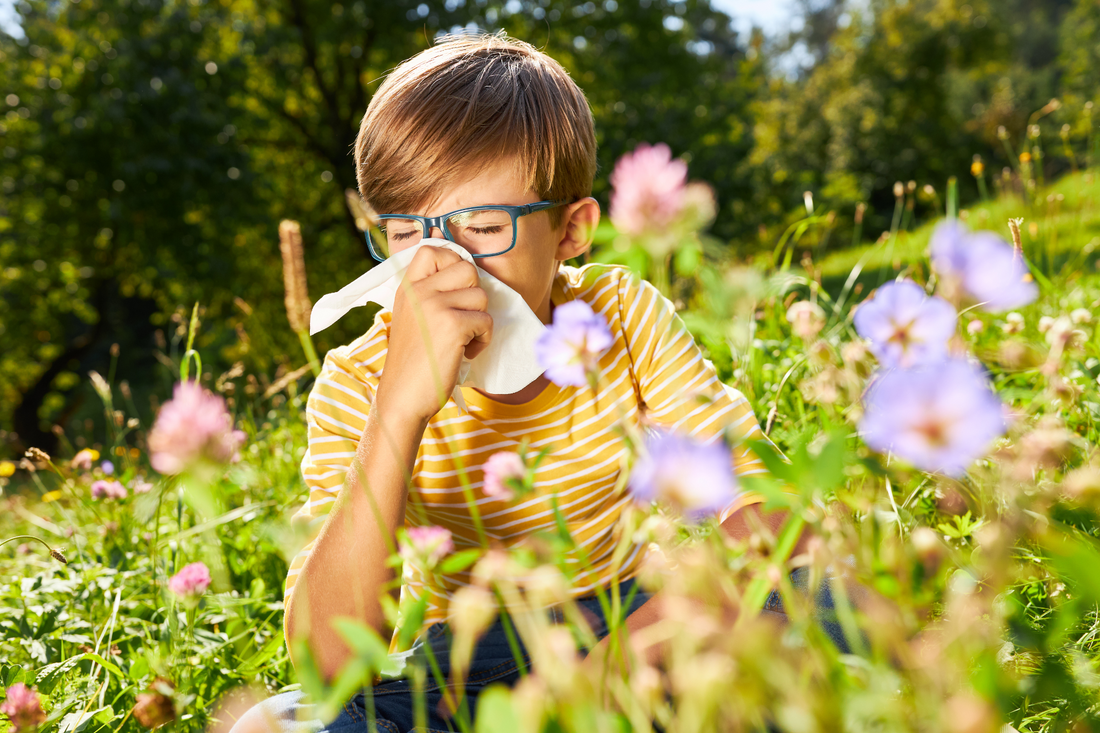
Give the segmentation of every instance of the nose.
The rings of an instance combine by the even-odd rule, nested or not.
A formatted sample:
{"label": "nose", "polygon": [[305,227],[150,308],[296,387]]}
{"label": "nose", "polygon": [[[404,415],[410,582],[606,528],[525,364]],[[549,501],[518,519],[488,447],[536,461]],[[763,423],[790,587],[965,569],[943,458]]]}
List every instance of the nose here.
{"label": "nose", "polygon": [[446,239],[445,235],[440,227],[431,227],[429,230],[429,238],[433,238]]}

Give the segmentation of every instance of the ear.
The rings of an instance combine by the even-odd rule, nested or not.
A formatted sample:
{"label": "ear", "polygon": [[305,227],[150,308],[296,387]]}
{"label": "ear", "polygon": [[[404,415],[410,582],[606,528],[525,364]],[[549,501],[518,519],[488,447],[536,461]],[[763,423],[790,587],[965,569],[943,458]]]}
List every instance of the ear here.
{"label": "ear", "polygon": [[564,207],[563,221],[560,229],[561,235],[555,257],[559,261],[565,261],[579,256],[588,250],[592,243],[596,229],[600,220],[601,214],[598,202],[593,197],[586,197]]}

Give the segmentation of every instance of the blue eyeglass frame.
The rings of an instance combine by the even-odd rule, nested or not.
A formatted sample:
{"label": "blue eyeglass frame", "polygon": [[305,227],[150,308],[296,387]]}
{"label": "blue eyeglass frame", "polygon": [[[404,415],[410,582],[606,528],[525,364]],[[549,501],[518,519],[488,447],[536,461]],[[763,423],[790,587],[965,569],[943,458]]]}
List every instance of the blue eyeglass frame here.
{"label": "blue eyeglass frame", "polygon": [[[503,210],[511,216],[513,235],[511,245],[505,250],[489,254],[470,254],[474,258],[483,258],[502,255],[512,250],[516,246],[518,231],[517,218],[571,203],[571,201],[564,200],[546,200],[524,205],[486,205],[467,207],[434,217],[400,214],[385,214],[375,216],[376,220],[396,219],[413,220],[420,222],[423,228],[423,238],[429,238],[431,229],[438,228],[447,240],[457,244],[445,223],[450,217],[464,213],[483,210]],[[368,231],[364,232],[371,256],[379,263],[384,262],[386,258],[376,249]]]}

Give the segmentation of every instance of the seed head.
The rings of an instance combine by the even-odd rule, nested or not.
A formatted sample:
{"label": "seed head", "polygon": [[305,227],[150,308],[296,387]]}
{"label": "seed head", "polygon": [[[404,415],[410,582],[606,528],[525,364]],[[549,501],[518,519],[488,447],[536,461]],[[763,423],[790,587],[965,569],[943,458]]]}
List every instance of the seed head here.
{"label": "seed head", "polygon": [[280,249],[283,261],[283,268],[285,291],[285,304],[291,328],[296,332],[308,330],[310,313],[312,306],[309,300],[300,227],[297,221],[283,220],[279,226]]}
{"label": "seed head", "polygon": [[33,461],[41,463],[47,463],[51,460],[49,455],[44,451],[36,447],[32,447],[27,450],[25,454],[27,458]]}

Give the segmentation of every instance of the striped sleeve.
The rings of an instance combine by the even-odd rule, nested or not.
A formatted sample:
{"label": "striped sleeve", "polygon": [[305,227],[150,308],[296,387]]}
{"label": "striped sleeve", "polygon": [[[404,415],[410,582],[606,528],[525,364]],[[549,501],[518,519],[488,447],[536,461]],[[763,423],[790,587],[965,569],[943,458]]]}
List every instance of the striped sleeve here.
{"label": "striped sleeve", "polygon": [[288,597],[343,484],[366,425],[367,416],[376,391],[386,352],[388,320],[380,315],[373,327],[362,337],[346,347],[332,350],[326,355],[323,367],[307,399],[306,410],[308,445],[301,464],[301,471],[308,490],[304,505],[292,516],[292,523],[307,525],[310,539],[291,561],[284,588],[284,599]]}
{"label": "striped sleeve", "polygon": [[[748,401],[740,391],[722,382],[711,362],[706,359],[670,301],[653,286],[633,273],[626,272],[621,278],[619,290],[620,312],[639,397],[645,406],[647,419],[660,427],[693,437],[707,443],[717,440],[724,434],[731,441],[733,466],[737,476],[768,474],[764,464],[743,442],[748,439],[768,440],[759,425]],[[762,502],[765,498],[754,492],[743,492],[718,514],[720,522],[746,505]]]}

